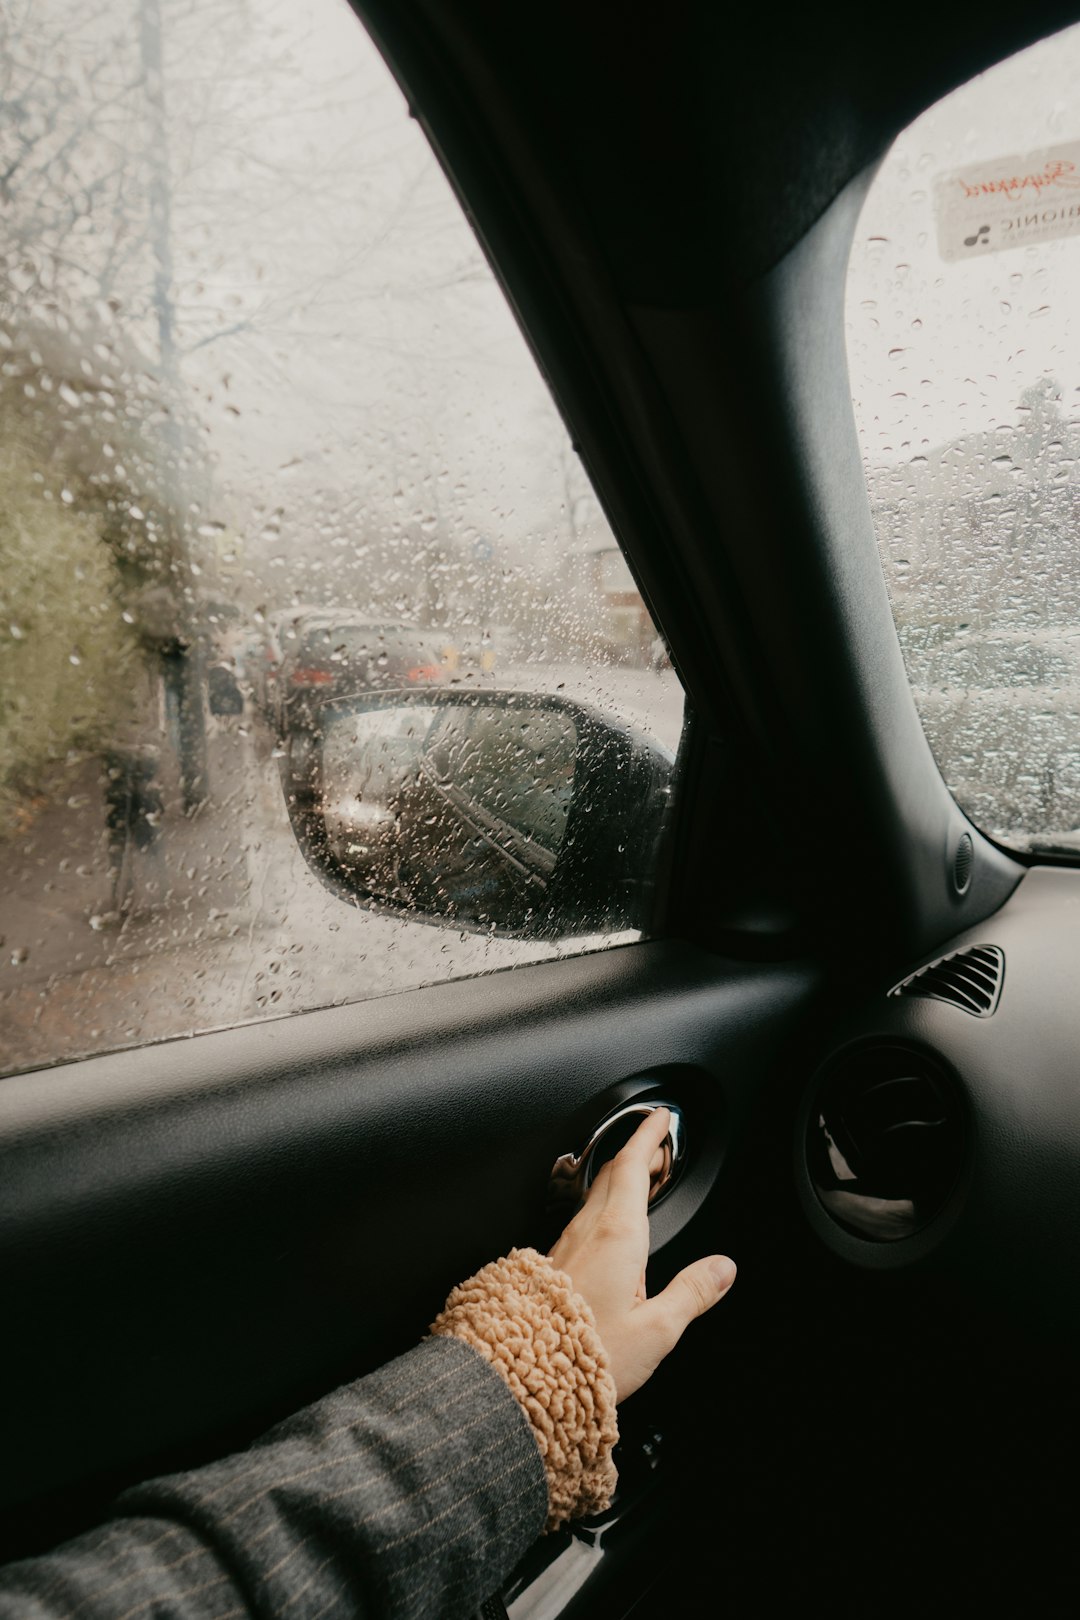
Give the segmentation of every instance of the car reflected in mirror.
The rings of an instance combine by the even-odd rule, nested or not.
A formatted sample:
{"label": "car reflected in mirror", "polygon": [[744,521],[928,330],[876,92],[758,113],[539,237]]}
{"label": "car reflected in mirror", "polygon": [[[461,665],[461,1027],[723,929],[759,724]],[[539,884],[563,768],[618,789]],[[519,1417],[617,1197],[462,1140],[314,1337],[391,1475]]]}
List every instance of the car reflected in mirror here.
{"label": "car reflected in mirror", "polygon": [[675,760],[644,735],[586,706],[549,694],[444,689],[371,694],[325,703],[314,726],[288,739],[283,779],[294,830],[308,863],[333,891],[363,906],[461,929],[548,938],[648,927],[655,851],[666,817]]}

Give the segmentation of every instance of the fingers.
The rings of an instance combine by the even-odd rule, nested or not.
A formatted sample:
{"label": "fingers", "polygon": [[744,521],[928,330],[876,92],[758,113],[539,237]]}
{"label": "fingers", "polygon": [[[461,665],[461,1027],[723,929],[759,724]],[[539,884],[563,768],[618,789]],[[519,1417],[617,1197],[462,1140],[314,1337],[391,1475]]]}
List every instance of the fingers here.
{"label": "fingers", "polygon": [[670,1126],[670,1113],[666,1107],[660,1107],[647,1115],[629,1140],[610,1163],[611,1177],[608,1189],[608,1198],[616,1203],[621,1212],[636,1215],[647,1207],[650,1184],[650,1170],[653,1160],[668,1134]]}
{"label": "fingers", "polygon": [[691,1321],[703,1315],[724,1297],[735,1281],[737,1267],[728,1256],[715,1255],[700,1259],[682,1270],[660,1294],[655,1296],[645,1307],[651,1318],[651,1325],[662,1344],[659,1360],[674,1347]]}
{"label": "fingers", "polygon": [[593,1178],[585,1195],[585,1202],[602,1205],[607,1199],[612,1170],[612,1161],[605,1161]]}
{"label": "fingers", "polygon": [[670,1126],[670,1116],[667,1108],[661,1108],[646,1116],[633,1135],[614,1158],[603,1163],[592,1180],[584,1201],[597,1212],[607,1204],[610,1196],[614,1193],[621,1213],[638,1213],[644,1185],[644,1198],[646,1205],[651,1174]]}
{"label": "fingers", "polygon": [[621,1151],[600,1167],[583,1204],[556,1241],[550,1255],[590,1305],[620,1401],[642,1385],[679,1340],[690,1321],[711,1309],[729,1290],[735,1278],[734,1262],[716,1254],[686,1267],[652,1301],[647,1297],[645,1272],[649,1245],[648,1200],[651,1168],[670,1131],[671,1117],[668,1108],[658,1108],[645,1117]]}

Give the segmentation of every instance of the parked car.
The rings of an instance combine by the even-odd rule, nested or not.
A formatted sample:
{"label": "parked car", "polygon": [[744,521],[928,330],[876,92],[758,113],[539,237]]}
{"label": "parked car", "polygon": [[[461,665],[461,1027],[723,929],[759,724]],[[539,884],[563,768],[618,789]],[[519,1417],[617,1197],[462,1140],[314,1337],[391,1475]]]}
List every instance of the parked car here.
{"label": "parked car", "polygon": [[[5,494],[37,479],[52,551],[16,522],[0,527],[10,592],[32,565],[49,584],[0,622],[5,726],[20,724],[44,678],[71,680],[77,718],[92,697],[77,639],[31,634],[38,601],[80,605],[81,545],[132,573],[191,569],[159,511],[178,482],[196,507],[213,476],[256,514],[239,567],[281,579],[274,501],[301,513],[311,545],[286,557],[299,584],[340,600],[267,658],[267,690],[289,665],[282,723],[317,756],[309,702],[393,679],[441,705],[447,692],[426,631],[354,623],[344,583],[389,554],[404,607],[452,591],[505,592],[505,614],[566,615],[584,647],[597,597],[571,563],[587,555],[572,484],[592,481],[674,668],[621,672],[686,697],[676,761],[647,796],[617,716],[598,716],[596,749],[546,823],[554,862],[603,781],[614,813],[585,876],[626,927],[535,938],[520,894],[416,918],[416,884],[373,894],[348,844],[365,822],[386,828],[386,777],[351,774],[345,735],[323,846],[306,865],[285,827],[279,789],[238,727],[219,730],[220,795],[163,820],[154,853],[191,881],[153,936],[136,921],[101,944],[78,908],[104,834],[92,796],[65,790],[4,849],[0,1218],[3,1531],[8,1557],[39,1550],[98,1521],[122,1486],[236,1451],[304,1402],[385,1362],[423,1334],[452,1285],[512,1245],[551,1246],[555,1173],[634,1103],[671,1102],[684,1124],[685,1170],[650,1216],[650,1292],[697,1254],[731,1252],[740,1281],[620,1411],[619,1491],[609,1513],[542,1538],[468,1603],[486,1615],[601,1620],[704,1613],[909,1618],[1074,1614],[1080,1276],[1080,859],[1036,855],[955,802],[921,727],[883,577],[852,404],[843,297],[859,210],[893,139],[940,96],[1078,17],[1078,4],[910,5],[879,21],[838,8],[503,6],[475,0],[360,0],[302,16],[293,54],[280,43],[293,8],[273,9],[264,74],[250,89],[235,58],[267,8],[200,8],[161,72],[147,67],[160,28],[108,29],[42,3],[17,14],[61,19],[20,92],[0,90],[11,138],[4,215],[37,231],[9,237],[2,402],[29,436],[54,403],[62,418],[33,467],[19,434],[6,435]],[[1064,330],[1064,308],[1036,321],[1038,238],[1012,249],[961,219],[933,272],[958,294],[948,336],[893,390],[938,409],[955,341],[976,333],[984,360],[951,389],[967,412],[1039,329]],[[1000,154],[1072,137],[1073,67],[1060,98],[1045,83],[1068,44],[1057,34],[1010,125],[998,100],[955,124],[990,167],[956,208],[1048,171]],[[547,398],[532,372],[509,376],[500,334],[448,330],[483,298],[492,264],[572,436],[533,453]],[[366,143],[313,123],[319,110],[374,106],[344,55],[363,23],[395,76]],[[425,261],[439,178],[406,143],[423,129],[477,232],[432,269]],[[193,372],[223,446],[254,433],[234,476],[198,464],[171,396]],[[123,199],[150,192],[146,228],[95,264],[118,165]],[[259,218],[284,193],[307,213],[230,257],[224,225]],[[153,499],[114,498],[117,462],[137,474],[158,432],[168,453]],[[89,630],[112,633],[132,669],[139,655],[111,589],[94,577]],[[997,743],[1024,766],[1026,686],[1012,664]],[[85,319],[85,366],[45,366],[67,297]],[[940,151],[927,142],[888,189],[892,201],[932,193]],[[463,1453],[466,1489],[511,1490],[499,1447]],[[433,765],[424,795],[465,801],[464,744]],[[877,232],[879,321],[912,265]],[[545,740],[526,730],[515,779],[525,801],[549,766]],[[516,543],[506,578],[467,538],[497,528]],[[107,116],[65,120],[83,85],[108,88]],[[414,736],[393,722],[387,769],[410,770]],[[113,131],[129,86],[136,172]],[[348,261],[337,284],[319,245],[345,237]],[[112,365],[113,328],[127,334],[139,363]],[[432,286],[448,295],[436,323],[417,315]],[[536,667],[535,712],[561,703]],[[183,247],[164,274],[169,219]],[[165,109],[185,139],[163,141]]]}
{"label": "parked car", "polygon": [[437,684],[446,678],[447,670],[438,632],[400,624],[373,624],[338,615],[313,612],[298,616],[279,632],[282,648],[277,671],[276,723],[281,734],[312,728],[319,706],[331,698],[367,690]]}

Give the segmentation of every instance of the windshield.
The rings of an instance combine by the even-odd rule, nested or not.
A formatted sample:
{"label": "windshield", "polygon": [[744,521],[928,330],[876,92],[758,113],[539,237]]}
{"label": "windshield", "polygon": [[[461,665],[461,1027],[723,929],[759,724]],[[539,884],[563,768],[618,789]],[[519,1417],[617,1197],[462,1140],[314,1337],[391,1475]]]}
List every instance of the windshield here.
{"label": "windshield", "polygon": [[942,773],[963,809],[988,833],[1012,847],[1080,849],[1080,460],[1080,114],[1073,87],[1080,68],[1080,29],[1073,28],[1000,65],[934,106],[895,142],[869,191],[853,247],[847,286],[847,341],[853,396],[879,550],[917,706]]}

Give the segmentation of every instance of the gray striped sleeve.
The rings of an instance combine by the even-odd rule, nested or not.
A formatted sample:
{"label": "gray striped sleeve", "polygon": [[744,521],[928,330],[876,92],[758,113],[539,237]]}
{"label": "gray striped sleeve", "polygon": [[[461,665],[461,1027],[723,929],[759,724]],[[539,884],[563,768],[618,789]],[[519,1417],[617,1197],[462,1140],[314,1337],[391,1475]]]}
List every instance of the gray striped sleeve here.
{"label": "gray striped sleeve", "polygon": [[108,1523],[48,1555],[0,1570],[0,1620],[242,1620],[312,1620],[333,1616],[393,1617],[400,1620],[466,1615],[497,1587],[543,1527],[548,1505],[543,1465],[529,1423],[507,1386],[474,1350],[454,1338],[436,1338],[297,1414],[243,1453],[198,1470],[156,1480],[124,1493]]}

